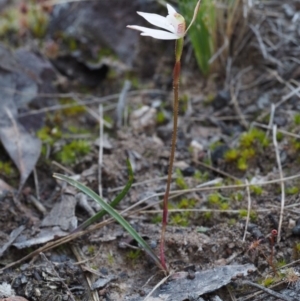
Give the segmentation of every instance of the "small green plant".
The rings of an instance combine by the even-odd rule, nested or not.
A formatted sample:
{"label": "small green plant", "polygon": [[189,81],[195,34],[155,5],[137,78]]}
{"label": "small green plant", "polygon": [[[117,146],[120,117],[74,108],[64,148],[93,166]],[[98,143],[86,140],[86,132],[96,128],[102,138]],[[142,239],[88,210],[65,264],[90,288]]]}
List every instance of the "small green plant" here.
{"label": "small green plant", "polygon": [[262,282],[262,284],[263,286],[268,287],[275,283],[276,279],[275,277],[266,277]]}
{"label": "small green plant", "polygon": [[159,125],[164,124],[166,120],[165,112],[163,110],[159,110],[157,113],[156,118],[156,123]]}
{"label": "small green plant", "polygon": [[207,211],[205,212],[204,212],[203,216],[204,220],[209,221],[212,219],[212,215],[213,216],[211,211]]}
{"label": "small green plant", "polygon": [[134,262],[139,258],[141,257],[141,250],[139,249],[132,249],[128,251],[126,256],[130,261]]}
{"label": "small green plant", "polygon": [[221,195],[218,193],[213,193],[209,195],[208,198],[208,203],[212,205],[219,205],[221,202]]}
{"label": "small green plant", "polygon": [[299,187],[295,186],[291,187],[288,187],[286,190],[286,194],[289,195],[294,195],[299,193]]}
{"label": "small green plant", "polygon": [[266,137],[264,132],[255,128],[251,128],[248,132],[241,134],[237,148],[228,150],[224,155],[225,161],[230,162],[237,162],[237,168],[242,171],[246,171],[249,166],[249,162],[263,152],[263,149],[269,145],[269,141]]}
{"label": "small green plant", "polygon": [[284,137],[283,133],[282,133],[278,131],[277,130],[276,137],[276,138],[278,142],[282,141]]}
{"label": "small green plant", "polygon": [[261,186],[252,185],[250,186],[250,190],[254,195],[258,196],[261,196],[263,192],[263,188]]}
{"label": "small green plant", "polygon": [[300,125],[300,114],[298,113],[296,114],[295,114],[294,118],[294,122],[296,125]]}
{"label": "small green plant", "polygon": [[225,153],[224,158],[227,162],[236,161],[238,159],[239,155],[239,153],[237,149],[231,149],[229,150]]}
{"label": "small green plant", "polygon": [[87,251],[89,255],[94,255],[95,251],[95,246],[93,245],[89,245],[87,249]]}
{"label": "small green plant", "polygon": [[300,243],[296,243],[293,247],[293,259],[295,260],[299,260],[300,258]]}
{"label": "small green plant", "polygon": [[194,179],[198,182],[204,182],[208,181],[209,177],[209,176],[208,172],[201,172],[200,170],[196,170],[193,176]]}
{"label": "small green plant", "polygon": [[11,176],[14,172],[14,168],[13,170],[12,163],[10,161],[6,162],[0,161],[0,174],[2,174],[6,176]]}
{"label": "small green plant", "polygon": [[188,107],[188,103],[189,99],[188,95],[185,94],[185,96],[184,94],[180,100],[180,111],[184,113],[187,111]]}
{"label": "small green plant", "polygon": [[[254,222],[257,220],[257,216],[256,212],[251,210],[250,213],[250,219],[253,223]],[[247,216],[248,211],[245,209],[241,209],[240,211],[239,209],[239,214],[240,218],[248,217]]]}
{"label": "small green plant", "polygon": [[280,258],[282,259],[277,260],[276,265],[277,268],[279,269],[283,267],[287,264],[286,260],[284,258]]}
{"label": "small green plant", "polygon": [[48,144],[53,145],[56,141],[62,137],[62,133],[60,129],[57,127],[50,128],[49,126],[45,126],[41,128],[37,133],[38,138],[43,142]]}
{"label": "small green plant", "polygon": [[236,192],[231,195],[231,199],[232,199],[236,201],[242,201],[244,197],[243,193],[239,191],[237,192]]}
{"label": "small green plant", "polygon": [[239,158],[238,162],[237,163],[237,168],[242,171],[246,171],[248,168],[247,160],[244,158]]}
{"label": "small green plant", "polygon": [[177,174],[176,181],[176,185],[177,185],[179,189],[188,189],[188,186],[184,178],[180,169],[178,167],[176,170],[176,176]]}
{"label": "small green plant", "polygon": [[73,140],[73,141],[69,143],[64,145],[61,150],[62,151],[57,152],[55,158],[63,164],[68,165],[75,163],[78,158],[83,156],[89,153],[90,151],[90,145],[87,141],[83,140]]}
{"label": "small green plant", "polygon": [[114,263],[114,257],[112,253],[113,252],[109,252],[107,255],[107,262],[111,265],[115,264]]}
{"label": "small green plant", "polygon": [[70,107],[62,109],[62,113],[66,116],[77,116],[85,112],[86,111],[85,107],[79,104],[78,103],[77,101],[71,98],[61,98],[59,101],[62,106],[65,105],[71,105]]}
{"label": "small green plant", "polygon": [[161,215],[156,215],[152,217],[151,222],[151,223],[156,224],[158,224],[162,222],[162,218]]}
{"label": "small green plant", "polygon": [[188,226],[189,221],[188,218],[187,212],[184,212],[180,213],[175,213],[170,216],[170,224],[173,225],[185,227]]}
{"label": "small green plant", "polygon": [[268,138],[266,137],[265,132],[262,131],[256,128],[252,128],[247,132],[242,134],[240,138],[240,146],[244,148],[249,148],[253,146],[258,143],[259,145],[263,147],[267,147],[269,144],[270,143]]}

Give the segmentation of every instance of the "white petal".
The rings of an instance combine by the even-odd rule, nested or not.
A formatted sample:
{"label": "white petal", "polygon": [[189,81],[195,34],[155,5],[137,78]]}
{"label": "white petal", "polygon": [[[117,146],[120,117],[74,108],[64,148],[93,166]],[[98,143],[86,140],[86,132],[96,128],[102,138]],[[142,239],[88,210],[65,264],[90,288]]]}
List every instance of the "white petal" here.
{"label": "white petal", "polygon": [[180,37],[173,33],[168,32],[160,30],[152,29],[140,26],[133,25],[129,25],[126,27],[137,30],[142,31],[141,35],[146,36],[150,36],[157,39],[166,40],[172,40],[179,39]]}
{"label": "white petal", "polygon": [[157,14],[138,12],[137,13],[145,19],[151,24],[165,29],[169,31],[174,32],[174,27],[171,25],[169,23],[166,17],[161,16]]}
{"label": "white petal", "polygon": [[174,13],[178,13],[176,11],[171,5],[167,4],[168,14],[171,15],[172,14],[173,16]]}

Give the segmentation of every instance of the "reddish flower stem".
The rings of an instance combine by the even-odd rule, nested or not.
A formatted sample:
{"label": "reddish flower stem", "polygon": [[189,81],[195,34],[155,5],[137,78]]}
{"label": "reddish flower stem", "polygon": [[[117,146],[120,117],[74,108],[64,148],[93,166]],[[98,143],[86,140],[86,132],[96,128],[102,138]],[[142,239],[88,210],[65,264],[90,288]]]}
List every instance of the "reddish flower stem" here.
{"label": "reddish flower stem", "polygon": [[[168,220],[168,201],[170,189],[172,174],[173,166],[175,155],[177,135],[178,119],[179,97],[178,98],[179,92],[179,88],[180,66],[181,68],[180,59],[179,55],[179,60],[176,54],[176,60],[173,72],[173,87],[174,91],[173,114],[173,127],[171,147],[171,151],[169,161],[167,184],[163,202],[163,208],[162,227],[161,231],[160,250],[160,262],[163,267],[167,272],[167,269],[164,251],[165,237],[165,233]],[[182,52],[182,47],[181,43],[176,43],[176,47],[181,47]]]}

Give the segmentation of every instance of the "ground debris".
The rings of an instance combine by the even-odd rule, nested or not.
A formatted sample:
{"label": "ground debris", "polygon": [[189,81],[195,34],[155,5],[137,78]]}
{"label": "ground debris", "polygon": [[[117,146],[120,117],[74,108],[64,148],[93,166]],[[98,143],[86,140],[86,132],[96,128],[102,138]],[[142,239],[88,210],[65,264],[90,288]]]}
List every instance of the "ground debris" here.
{"label": "ground debris", "polygon": [[195,278],[191,279],[188,272],[179,272],[174,274],[170,277],[171,281],[168,282],[155,291],[152,297],[152,300],[176,301],[191,300],[197,300],[201,295],[215,291],[223,286],[227,285],[234,278],[246,276],[250,273],[256,270],[255,266],[251,264],[244,265],[230,265],[218,267],[204,271],[196,272],[195,274]]}

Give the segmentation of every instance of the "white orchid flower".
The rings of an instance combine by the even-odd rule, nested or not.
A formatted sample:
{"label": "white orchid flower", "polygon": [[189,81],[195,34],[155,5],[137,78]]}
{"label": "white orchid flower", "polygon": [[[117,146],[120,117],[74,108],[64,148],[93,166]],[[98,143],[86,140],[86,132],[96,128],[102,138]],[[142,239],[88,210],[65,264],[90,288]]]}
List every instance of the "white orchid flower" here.
{"label": "white orchid flower", "polygon": [[[176,11],[171,5],[167,4],[168,14],[166,17],[161,16],[157,14],[138,12],[137,13],[145,19],[151,24],[164,29],[168,31],[159,30],[135,25],[128,25],[127,27],[135,30],[142,31],[141,36],[149,36],[157,39],[166,40],[176,40],[184,37],[188,29],[186,31],[186,25],[184,17],[178,13]],[[198,10],[200,4],[200,0],[196,6],[194,16],[192,21],[190,27],[194,20]]]}

